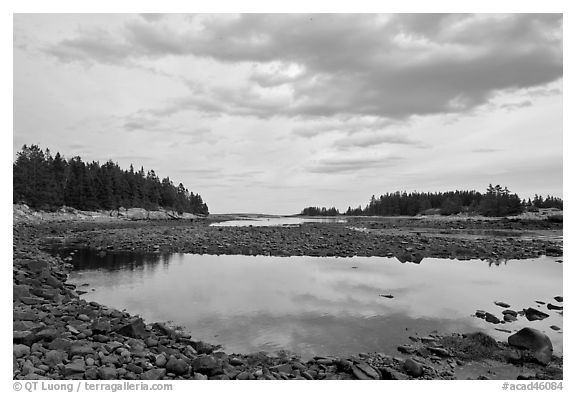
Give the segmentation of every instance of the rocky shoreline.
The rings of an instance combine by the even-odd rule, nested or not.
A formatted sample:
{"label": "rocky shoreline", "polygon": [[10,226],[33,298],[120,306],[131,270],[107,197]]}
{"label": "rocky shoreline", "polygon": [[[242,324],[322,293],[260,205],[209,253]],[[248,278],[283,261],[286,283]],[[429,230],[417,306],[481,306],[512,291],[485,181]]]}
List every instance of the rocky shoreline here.
{"label": "rocky shoreline", "polygon": [[[411,343],[398,347],[398,354],[369,353],[346,357],[321,356],[308,361],[286,354],[225,354],[218,346],[193,340],[190,335],[158,323],[148,324],[137,316],[81,299],[73,285],[65,283],[72,265],[41,250],[41,245],[48,243],[106,250],[132,250],[158,252],[192,252],[210,254],[353,256],[358,255],[404,256],[407,261],[417,262],[423,256],[470,258],[527,258],[544,254],[561,255],[561,245],[547,240],[536,239],[479,237],[472,241],[467,237],[449,236],[438,237],[421,222],[403,225],[393,221],[364,221],[344,224],[311,224],[289,228],[250,228],[210,227],[208,222],[135,222],[120,221],[105,223],[82,222],[18,224],[13,225],[13,311],[13,377],[19,379],[338,379],[562,379],[563,358],[553,355],[550,342],[530,329],[508,343],[499,343],[483,333],[464,335],[413,337]],[[512,222],[499,229],[514,231],[517,224]],[[538,224],[531,223],[533,230],[543,229]],[[474,223],[479,226],[492,224]]]}

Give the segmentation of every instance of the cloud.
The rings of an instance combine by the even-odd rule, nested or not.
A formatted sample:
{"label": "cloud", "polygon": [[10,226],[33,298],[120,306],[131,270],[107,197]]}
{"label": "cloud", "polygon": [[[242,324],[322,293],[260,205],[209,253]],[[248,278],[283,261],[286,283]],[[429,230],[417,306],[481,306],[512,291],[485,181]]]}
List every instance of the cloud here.
{"label": "cloud", "polygon": [[376,131],[387,128],[398,123],[394,121],[385,118],[367,117],[358,117],[348,118],[340,117],[338,118],[329,120],[311,121],[306,122],[304,125],[292,129],[292,134],[306,138],[311,138],[330,132],[340,132],[350,135],[364,131],[364,132],[373,130]]}
{"label": "cloud", "polygon": [[490,153],[503,151],[501,149],[491,148],[477,148],[470,150],[475,153]]}
{"label": "cloud", "polygon": [[161,20],[164,16],[164,14],[158,13],[141,13],[143,14],[138,14],[147,21],[150,22],[155,22]]}
{"label": "cloud", "polygon": [[175,170],[176,172],[181,173],[191,174],[201,178],[212,178],[215,176],[219,176],[221,175],[221,171],[220,169],[206,168],[179,168]]}
{"label": "cloud", "polygon": [[359,148],[374,146],[382,144],[388,144],[409,145],[421,148],[429,147],[422,142],[397,133],[392,134],[364,133],[350,136],[339,139],[334,142],[335,147],[341,150],[345,150],[356,147],[361,147]]}
{"label": "cloud", "polygon": [[[116,35],[102,31],[86,31],[50,46],[47,51],[63,61],[87,61],[117,64],[130,64],[142,59],[182,56],[210,58],[223,63],[254,63],[258,65],[247,82],[255,85],[248,89],[244,86],[222,90],[208,89],[203,96],[184,97],[165,110],[166,116],[191,107],[211,113],[229,113],[240,116],[318,118],[338,115],[353,116],[371,116],[401,120],[417,115],[467,112],[490,101],[491,97],[499,91],[528,88],[547,84],[562,77],[562,14],[467,15],[459,14],[378,15],[360,14],[271,14],[243,14],[239,15],[200,15],[164,18],[130,19]],[[280,98],[272,93],[279,86],[286,87],[289,94]]]}
{"label": "cloud", "polygon": [[314,173],[332,174],[337,173],[354,172],[371,168],[384,168],[394,166],[404,159],[398,156],[388,155],[390,156],[378,157],[333,157],[323,158],[318,160],[308,167],[308,171]]}
{"label": "cloud", "polygon": [[510,103],[503,104],[500,106],[501,108],[509,111],[524,108],[529,107],[533,105],[531,101],[526,100],[526,101]]}

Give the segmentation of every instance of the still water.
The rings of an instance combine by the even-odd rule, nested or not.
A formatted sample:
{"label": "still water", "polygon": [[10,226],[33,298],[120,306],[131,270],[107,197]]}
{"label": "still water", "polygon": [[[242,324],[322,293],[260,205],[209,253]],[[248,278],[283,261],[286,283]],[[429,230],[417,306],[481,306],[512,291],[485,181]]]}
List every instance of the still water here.
{"label": "still water", "polygon": [[242,219],[225,221],[211,224],[211,226],[232,226],[236,227],[253,226],[253,227],[260,226],[297,226],[306,223],[344,223],[348,220],[340,218],[328,217],[305,218],[303,217],[288,217],[277,216],[273,217],[253,217]]}
{"label": "still water", "polygon": [[[562,352],[562,333],[551,330],[550,325],[562,326],[562,315],[537,304],[535,300],[557,304],[552,297],[562,295],[562,264],[554,262],[559,258],[544,257],[528,260],[511,260],[499,263],[477,260],[464,261],[426,258],[419,264],[401,263],[395,258],[367,257],[339,258],[289,257],[174,254],[99,254],[81,249],[72,257],[77,269],[71,273],[69,281],[88,293],[82,297],[143,316],[147,321],[171,321],[176,325],[185,327],[195,339],[221,344],[227,352],[243,353],[286,350],[300,354],[305,358],[321,354],[343,355],[364,352],[385,352],[393,354],[398,345],[409,343],[409,335],[427,335],[434,331],[445,333],[483,330],[500,340],[506,340],[509,334],[497,331],[495,327],[514,331],[527,326],[545,331],[551,339],[556,353]],[[478,308],[501,317],[503,308],[495,305],[495,301],[507,302],[513,310],[534,307],[551,315],[548,319],[530,322],[521,316],[517,322],[495,325],[472,316]]]}

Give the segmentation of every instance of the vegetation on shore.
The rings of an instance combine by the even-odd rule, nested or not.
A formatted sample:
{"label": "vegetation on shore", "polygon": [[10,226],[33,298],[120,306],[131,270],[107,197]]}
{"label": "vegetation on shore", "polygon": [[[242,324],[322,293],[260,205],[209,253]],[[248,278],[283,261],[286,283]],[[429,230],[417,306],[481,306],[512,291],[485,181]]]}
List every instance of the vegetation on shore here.
{"label": "vegetation on shore", "polygon": [[[536,194],[533,199],[521,200],[518,195],[510,192],[508,188],[490,184],[484,194],[477,191],[456,191],[431,193],[415,192],[401,192],[387,193],[377,198],[373,195],[369,203],[363,208],[359,206],[353,210],[350,206],[344,214],[358,216],[413,216],[424,213],[433,209],[443,215],[450,215],[465,212],[495,217],[519,214],[527,210],[542,208],[563,208],[563,202],[560,198],[548,196],[544,198]],[[334,207],[329,208],[321,207],[308,207],[302,210],[301,215],[316,216],[335,216],[343,214]]]}
{"label": "vegetation on shore", "polygon": [[179,213],[208,214],[208,208],[201,196],[190,191],[181,183],[176,187],[168,177],[160,180],[152,169],[145,173],[143,166],[136,172],[131,164],[129,170],[123,170],[111,160],[102,165],[98,162],[84,163],[80,157],[76,156],[66,160],[59,152],[53,157],[48,149],[42,151],[37,145],[25,146],[24,144],[13,165],[13,203],[25,203],[34,208],[50,211],[65,205],[82,210],[107,210],[136,207],[154,211],[160,207],[173,210]]}

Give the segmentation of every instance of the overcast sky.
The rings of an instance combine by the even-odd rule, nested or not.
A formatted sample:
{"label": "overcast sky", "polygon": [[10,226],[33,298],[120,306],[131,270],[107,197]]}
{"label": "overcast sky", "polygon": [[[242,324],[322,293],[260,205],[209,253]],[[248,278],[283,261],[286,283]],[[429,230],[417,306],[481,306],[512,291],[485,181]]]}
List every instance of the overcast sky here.
{"label": "overcast sky", "polygon": [[371,196],[399,190],[436,191],[459,189],[484,190],[489,183],[505,185],[524,198],[536,193],[562,196],[562,16],[557,14],[473,15],[410,14],[392,15],[352,14],[197,15],[55,14],[19,14],[14,17],[14,156],[23,144],[36,144],[69,158],[78,154],[86,161],[115,161],[125,169],[131,164],[154,170],[161,179],[167,176],[203,197],[212,213],[249,212],[292,214],[307,206],[335,206],[341,210],[366,204]]}

